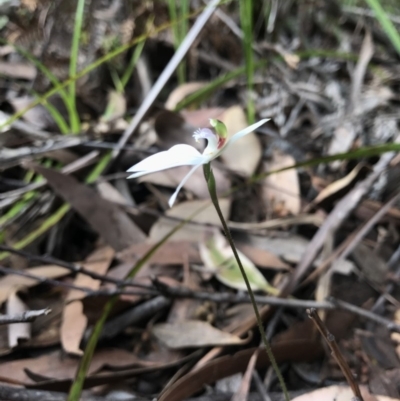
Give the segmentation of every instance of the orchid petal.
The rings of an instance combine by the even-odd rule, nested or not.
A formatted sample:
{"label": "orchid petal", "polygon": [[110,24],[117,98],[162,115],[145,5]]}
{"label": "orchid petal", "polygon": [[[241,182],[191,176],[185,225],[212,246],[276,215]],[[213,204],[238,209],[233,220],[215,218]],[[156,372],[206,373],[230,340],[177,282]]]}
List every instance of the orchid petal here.
{"label": "orchid petal", "polygon": [[170,198],[168,202],[168,203],[171,208],[174,203],[180,190],[193,173],[195,172],[197,168],[201,166],[203,164],[199,164],[195,166],[186,174],[186,175],[179,184],[172,196]]}
{"label": "orchid petal", "polygon": [[208,140],[207,141],[207,146],[203,152],[204,155],[208,154],[212,154],[216,152],[218,148],[218,139],[217,135],[207,128],[203,128],[198,130],[193,134],[193,136],[198,143],[199,138]]}
{"label": "orchid petal", "polygon": [[264,119],[260,121],[247,127],[244,129],[234,134],[229,140],[227,145],[235,142],[242,137],[252,132],[265,123],[270,119]]}
{"label": "orchid petal", "polygon": [[169,150],[160,152],[150,156],[130,168],[127,172],[134,172],[127,178],[136,178],[141,176],[147,174],[175,167],[186,165],[198,165],[208,163],[208,158],[204,156],[196,149],[189,145],[181,144],[171,147]]}

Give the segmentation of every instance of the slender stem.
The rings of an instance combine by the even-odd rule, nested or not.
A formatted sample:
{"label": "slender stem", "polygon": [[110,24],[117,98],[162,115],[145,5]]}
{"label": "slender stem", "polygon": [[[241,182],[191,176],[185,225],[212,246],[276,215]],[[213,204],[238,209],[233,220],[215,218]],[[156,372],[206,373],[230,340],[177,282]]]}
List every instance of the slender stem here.
{"label": "slender stem", "polygon": [[224,231],[239,267],[247,288],[254,311],[261,337],[268,356],[272,366],[279,380],[286,401],[290,401],[288,391],[281,372],[279,368],[264,330],[262,320],[256,302],[254,294],[251,288],[250,283],[240,259],[231,234],[220,207],[216,190],[215,179],[210,164],[206,164],[204,167],[204,173],[208,187],[211,199],[222,224]]}
{"label": "slender stem", "polygon": [[[69,76],[70,78],[75,76],[77,72],[79,49],[82,27],[83,23],[84,15],[85,0],[78,0],[77,5],[75,16],[75,21],[70,55]],[[69,96],[70,108],[72,109],[72,113],[70,115],[71,120],[70,122],[72,133],[77,134],[80,132],[80,122],[78,113],[76,107],[76,81],[72,80],[69,85]]]}

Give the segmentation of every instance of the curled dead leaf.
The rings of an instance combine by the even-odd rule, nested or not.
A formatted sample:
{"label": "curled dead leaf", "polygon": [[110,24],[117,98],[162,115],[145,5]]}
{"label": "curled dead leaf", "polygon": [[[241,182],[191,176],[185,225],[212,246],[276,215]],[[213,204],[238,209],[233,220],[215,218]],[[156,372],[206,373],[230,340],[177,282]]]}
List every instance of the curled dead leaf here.
{"label": "curled dead leaf", "polygon": [[[285,216],[289,214],[296,215],[300,212],[301,206],[299,181],[296,169],[291,169],[269,175],[264,179],[263,186],[264,196],[274,213],[280,216]],[[294,165],[295,161],[293,157],[287,154],[284,154],[278,151],[274,151],[270,162],[264,164],[264,171],[267,172],[277,170]]]}
{"label": "curled dead leaf", "polygon": [[194,347],[223,346],[230,345],[238,345],[246,343],[247,339],[244,340],[232,334],[220,330],[203,321],[191,320],[186,320],[173,323],[164,323],[155,325],[152,330],[153,335],[159,340],[165,344],[170,348],[175,349]]}

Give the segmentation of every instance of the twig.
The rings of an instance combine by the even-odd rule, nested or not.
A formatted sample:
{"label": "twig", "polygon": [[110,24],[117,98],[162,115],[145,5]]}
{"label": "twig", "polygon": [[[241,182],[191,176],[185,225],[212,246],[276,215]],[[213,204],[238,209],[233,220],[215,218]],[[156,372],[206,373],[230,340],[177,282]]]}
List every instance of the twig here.
{"label": "twig", "polygon": [[[87,296],[95,296],[104,295],[109,296],[125,294],[128,295],[141,295],[145,296],[152,295],[158,295],[150,288],[146,287],[146,292],[132,291],[126,291],[109,289],[99,290],[94,290],[88,287],[77,286],[73,284],[41,276],[37,276],[29,273],[23,270],[18,270],[0,266],[0,273],[22,276],[36,281],[40,284],[47,284],[51,285],[64,287],[70,289],[81,291],[87,294]],[[124,286],[128,286],[130,283],[125,284],[122,282]]]}
{"label": "twig", "polygon": [[392,206],[400,197],[400,192],[393,197],[374,214],[361,228],[358,228],[351,234],[335,249],[333,253],[322,262],[320,264],[302,283],[303,286],[308,283],[313,281],[325,271],[331,267],[333,262],[346,259],[354,250],[361,241],[369,232],[381,219],[388,211]]}
{"label": "twig", "polygon": [[[400,332],[400,325],[388,319],[382,317],[373,312],[340,300],[334,298],[330,298],[326,301],[320,302],[295,299],[286,299],[268,296],[254,295],[257,304],[264,305],[279,306],[287,308],[304,309],[308,309],[312,308],[330,310],[339,308],[350,312],[354,314],[385,326],[388,330],[393,331]],[[174,287],[168,286],[153,277],[152,281],[155,287],[162,295],[179,298],[188,298],[211,301],[218,303],[228,303],[232,304],[245,303],[250,303],[252,298],[246,293],[223,293],[197,292],[185,287]]]}
{"label": "twig", "polygon": [[30,322],[34,321],[38,317],[47,315],[51,313],[51,309],[46,308],[48,309],[34,310],[26,311],[20,314],[8,315],[6,315],[0,314],[0,325],[19,323]]}
{"label": "twig", "polygon": [[[382,294],[380,296],[375,303],[371,310],[376,313],[380,312],[383,308],[382,308],[385,302],[387,294],[389,294],[393,291],[395,287],[394,283],[389,283],[385,288],[385,292]],[[400,245],[395,252],[392,255],[388,263],[388,267],[389,271],[393,271],[396,266],[397,266],[397,268],[394,274],[395,279],[396,278],[400,278],[400,264],[398,263],[400,259]]]}
{"label": "twig", "polygon": [[[97,273],[86,269],[82,265],[75,263],[71,263],[55,258],[51,256],[42,256],[36,255],[7,246],[3,245],[0,245],[0,251],[4,251],[12,253],[23,257],[31,261],[60,266],[65,268],[69,270],[73,273],[78,273],[86,275],[94,279],[114,284],[118,286],[124,285],[126,287],[134,287],[146,289],[151,289],[150,287],[143,284],[131,282],[127,282],[117,279],[103,275]],[[6,274],[13,274],[14,270],[10,269],[9,268],[10,272]]]}
{"label": "twig", "polygon": [[[163,295],[176,298],[188,298],[211,301],[218,303],[229,303],[233,304],[242,303],[250,303],[251,299],[248,293],[224,293],[220,292],[216,293],[206,292],[194,291],[186,287],[172,287],[165,284],[155,278],[152,281],[157,290]],[[257,304],[271,305],[276,306],[282,306],[291,308],[310,309],[308,308],[327,309],[333,309],[337,308],[330,302],[320,302],[303,300],[279,298],[275,297],[254,295]]]}
{"label": "twig", "polygon": [[357,184],[352,190],[339,201],[336,205],[312,239],[307,248],[302,259],[294,271],[289,282],[283,290],[283,294],[290,294],[297,286],[300,280],[305,276],[321,249],[327,237],[338,230],[341,225],[358,204],[381,174],[388,166],[395,154],[394,152],[389,152],[383,156],[374,167],[374,171],[362,181]]}
{"label": "twig", "polygon": [[112,153],[112,160],[115,162],[119,155],[122,147],[126,144],[133,133],[137,128],[145,115],[171,76],[182,60],[204,26],[213,13],[221,0],[212,0],[207,5],[203,12],[198,18],[165,68],[139,108],[131,122],[120,139],[117,146]]}
{"label": "twig", "polygon": [[[64,174],[71,174],[95,162],[99,155],[99,151],[91,151],[78,159],[73,161],[59,170]],[[44,179],[39,182],[35,182],[30,184],[25,185],[21,188],[16,189],[1,193],[0,194],[0,199],[9,199],[14,197],[18,198],[22,196],[26,193],[30,191],[37,190],[46,186],[48,181]]]}
{"label": "twig", "polygon": [[30,159],[45,153],[57,150],[65,149],[77,146],[86,140],[86,138],[82,137],[81,138],[60,136],[56,139],[47,140],[45,144],[38,148],[24,147],[20,147],[16,150],[12,149],[3,149],[0,153],[0,168],[9,168],[13,166],[18,165],[22,159]]}
{"label": "twig", "polygon": [[331,303],[339,308],[353,313],[357,315],[365,318],[381,325],[385,326],[389,331],[393,331],[400,332],[400,325],[373,312],[356,306],[344,301],[340,300],[330,297],[329,300]]}
{"label": "twig", "polygon": [[136,325],[137,323],[154,316],[160,311],[170,306],[171,300],[162,296],[158,296],[132,308],[120,314],[106,322],[99,338],[99,341],[108,340],[116,336],[129,326]]}
{"label": "twig", "polygon": [[363,226],[350,241],[347,246],[345,250],[340,255],[339,259],[342,260],[346,258],[353,252],[356,247],[361,241],[369,232],[381,219],[388,211],[398,200],[400,196],[400,192],[394,196],[375,213]]}
{"label": "twig", "polygon": [[[23,270],[17,270],[0,266],[0,272],[6,274],[23,276],[35,280],[39,283],[63,287],[84,292],[88,296],[92,297],[97,296],[107,296],[132,295],[145,297],[161,295],[178,298],[187,298],[212,301],[218,303],[230,303],[234,304],[245,303],[251,303],[251,297],[246,293],[225,293],[195,292],[188,288],[184,287],[171,287],[166,285],[155,278],[152,280],[154,287],[142,285],[145,291],[134,291],[121,289],[121,286],[135,286],[135,283],[127,283],[120,281],[119,288],[115,289],[107,289],[93,290],[88,287],[82,287],[69,283],[58,280],[31,274]],[[389,319],[384,318],[372,312],[340,300],[330,298],[329,301],[321,302],[293,299],[287,299],[265,296],[255,295],[254,298],[257,304],[263,305],[280,306],[288,308],[305,309],[313,308],[320,309],[333,309],[340,308],[385,326],[388,330],[393,331],[400,332],[400,326]]]}
{"label": "twig", "polygon": [[345,377],[355,396],[359,401],[363,401],[363,400],[358,384],[355,379],[353,375],[347,362],[343,356],[336,342],[335,338],[329,331],[318,315],[317,311],[314,308],[307,311],[309,317],[311,318],[321,334],[323,336],[331,350],[332,354],[336,360]]}

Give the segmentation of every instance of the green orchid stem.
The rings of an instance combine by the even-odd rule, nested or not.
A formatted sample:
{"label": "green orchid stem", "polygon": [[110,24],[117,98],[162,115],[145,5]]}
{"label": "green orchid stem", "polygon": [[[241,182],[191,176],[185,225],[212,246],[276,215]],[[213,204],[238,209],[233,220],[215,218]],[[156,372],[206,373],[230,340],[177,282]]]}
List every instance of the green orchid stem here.
{"label": "green orchid stem", "polygon": [[263,323],[256,302],[255,298],[245,271],[240,259],[231,234],[220,207],[216,190],[215,178],[212,171],[210,163],[204,165],[203,170],[212,202],[216,210],[222,224],[224,232],[232,250],[244,280],[249,294],[256,318],[261,337],[268,356],[272,366],[277,376],[286,401],[290,401],[288,391],[281,372],[279,368],[264,330]]}

